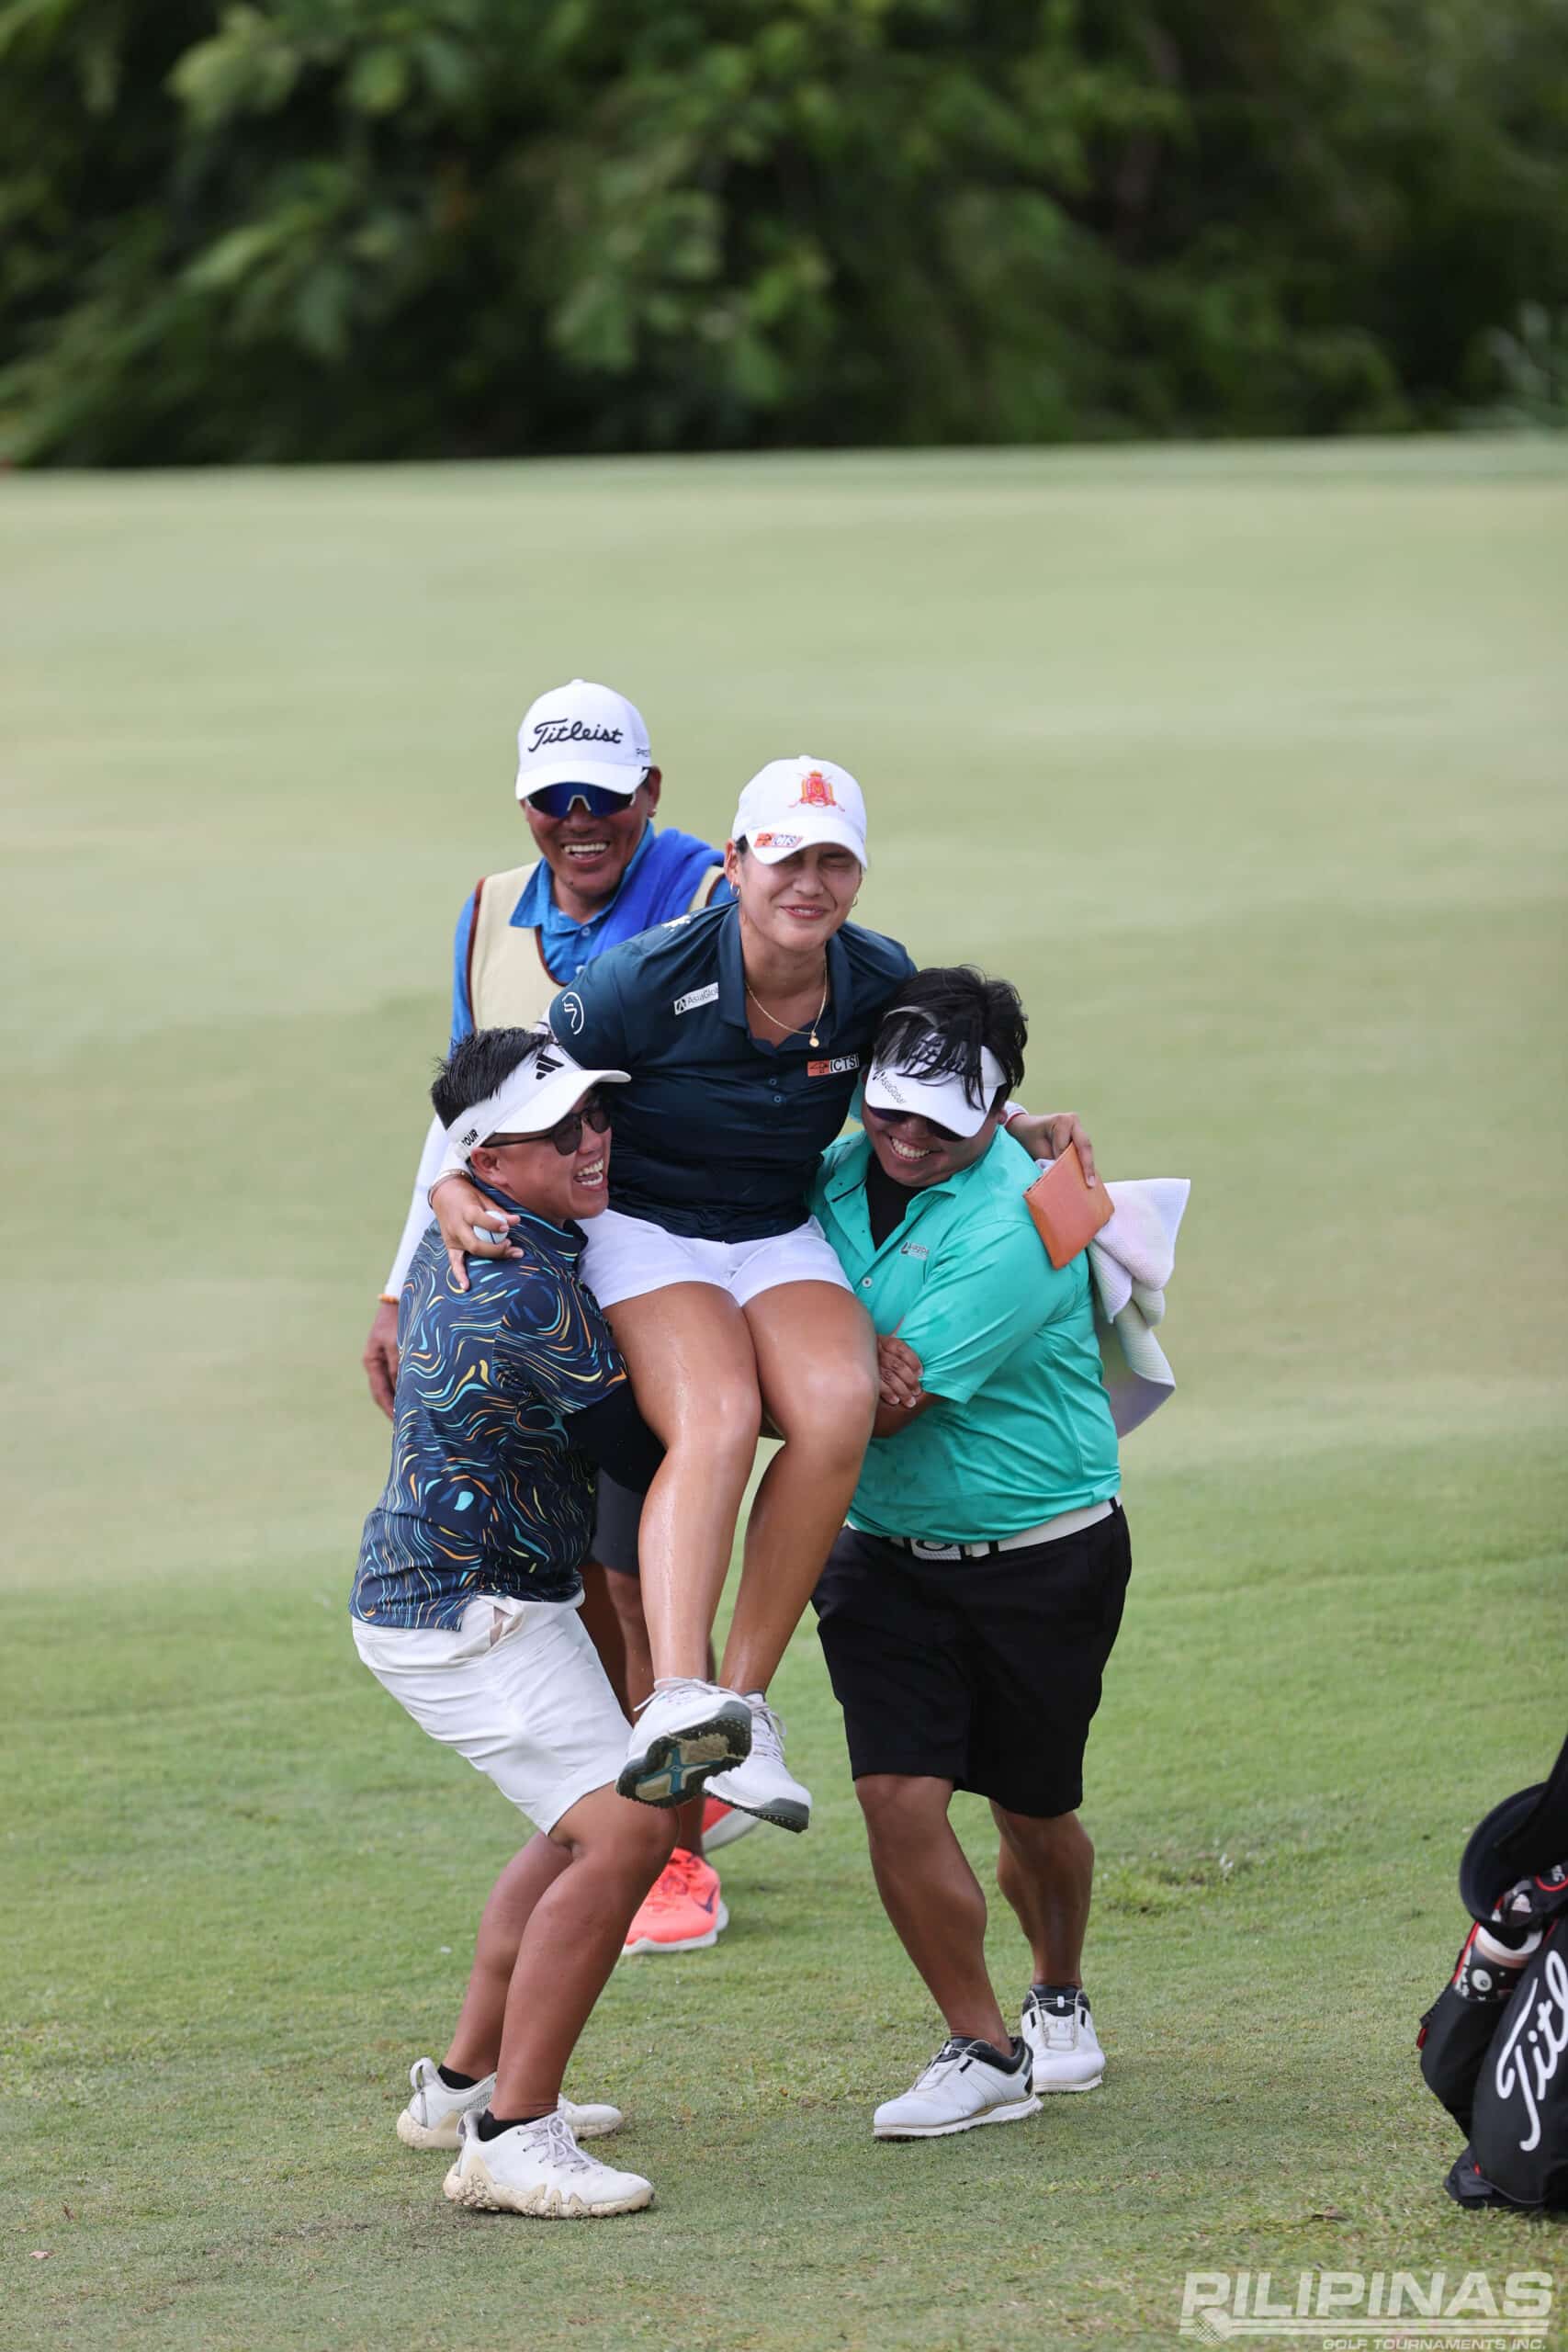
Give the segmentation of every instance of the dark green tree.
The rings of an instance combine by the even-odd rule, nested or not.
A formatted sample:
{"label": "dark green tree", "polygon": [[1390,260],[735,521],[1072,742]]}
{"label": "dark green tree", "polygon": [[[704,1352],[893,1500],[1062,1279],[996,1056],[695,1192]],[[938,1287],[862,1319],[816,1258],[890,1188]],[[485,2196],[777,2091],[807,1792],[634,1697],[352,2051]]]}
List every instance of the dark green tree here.
{"label": "dark green tree", "polygon": [[1528,316],[1560,339],[1568,277],[1568,0],[264,0],[211,8],[183,0],[0,0],[0,432],[22,460],[103,463],[1342,430],[1449,421],[1505,390]]}

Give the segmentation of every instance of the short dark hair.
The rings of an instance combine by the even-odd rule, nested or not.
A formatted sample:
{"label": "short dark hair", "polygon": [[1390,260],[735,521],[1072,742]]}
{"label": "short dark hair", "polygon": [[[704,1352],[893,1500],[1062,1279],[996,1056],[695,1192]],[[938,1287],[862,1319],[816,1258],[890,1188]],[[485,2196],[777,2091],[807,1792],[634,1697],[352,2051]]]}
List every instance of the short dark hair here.
{"label": "short dark hair", "polygon": [[973,1102],[982,1100],[981,1054],[988,1047],[1006,1073],[1001,1096],[1021,1086],[1029,1024],[1017,989],[1005,979],[988,978],[973,965],[923,968],[899,989],[896,1001],[883,1019],[874,1047],[874,1058],[934,1077],[959,1076]]}
{"label": "short dark hair", "polygon": [[537,1030],[515,1027],[474,1031],[459,1042],[439,1067],[430,1094],[438,1120],[448,1128],[468,1109],[494,1093],[516,1069],[550,1041]]}

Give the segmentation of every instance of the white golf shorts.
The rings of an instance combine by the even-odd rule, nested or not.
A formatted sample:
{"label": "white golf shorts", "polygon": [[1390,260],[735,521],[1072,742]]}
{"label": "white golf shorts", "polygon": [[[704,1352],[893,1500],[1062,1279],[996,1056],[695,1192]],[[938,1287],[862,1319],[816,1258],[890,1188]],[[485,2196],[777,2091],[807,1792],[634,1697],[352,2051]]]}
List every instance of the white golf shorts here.
{"label": "white golf shorts", "polygon": [[580,1602],[536,1602],[487,1594],[471,1601],[455,1628],[400,1628],[351,1620],[358,1655],[378,1681],[434,1739],[457,1750],[542,1831],[548,1832],[582,1796],[615,1781],[626,1758],[630,1731],[579,1614]]}
{"label": "white golf shorts", "polygon": [[604,1307],[682,1283],[703,1283],[727,1291],[739,1307],[769,1289],[792,1283],[824,1282],[849,1290],[852,1286],[815,1216],[784,1234],[732,1243],[677,1235],[652,1222],[608,1209],[585,1223],[586,1246],[580,1261],[580,1273]]}

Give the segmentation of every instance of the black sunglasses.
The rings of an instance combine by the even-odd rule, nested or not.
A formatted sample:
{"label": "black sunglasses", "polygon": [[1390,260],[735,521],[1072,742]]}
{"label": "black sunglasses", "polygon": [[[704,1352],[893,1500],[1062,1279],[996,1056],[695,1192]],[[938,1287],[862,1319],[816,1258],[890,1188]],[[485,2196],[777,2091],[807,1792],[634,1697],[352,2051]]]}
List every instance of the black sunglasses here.
{"label": "black sunglasses", "polygon": [[525,805],[549,819],[565,819],[579,800],[592,818],[626,812],[645,777],[639,777],[637,786],[627,793],[587,783],[560,783],[543,786],[524,796]]}
{"label": "black sunglasses", "polygon": [[550,1144],[561,1157],[570,1157],[579,1148],[585,1125],[594,1135],[603,1135],[609,1131],[612,1123],[609,1106],[595,1093],[575,1111],[548,1130],[533,1136],[492,1135],[485,1139],[485,1148],[498,1148],[515,1144]]}
{"label": "black sunglasses", "polygon": [[[863,1108],[869,1111],[875,1121],[889,1126],[901,1125],[910,1119],[925,1115],[915,1112],[885,1110],[866,1103]],[[929,1133],[934,1138],[953,1142],[966,1140],[955,1132],[931,1119],[925,1118],[924,1123]]]}

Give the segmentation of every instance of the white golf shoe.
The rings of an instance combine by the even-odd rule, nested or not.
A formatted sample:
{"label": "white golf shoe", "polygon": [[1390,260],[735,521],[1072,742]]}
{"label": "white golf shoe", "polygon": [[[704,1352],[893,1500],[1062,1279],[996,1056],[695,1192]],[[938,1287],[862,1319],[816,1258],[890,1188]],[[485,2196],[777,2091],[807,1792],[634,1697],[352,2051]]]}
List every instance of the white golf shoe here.
{"label": "white golf shoe", "polygon": [[803,1832],[809,1824],[812,1802],[809,1791],[791,1776],[784,1761],[783,1744],[784,1726],[760,1692],[747,1694],[746,1702],[750,1711],[750,1750],[743,1762],[713,1777],[707,1784],[709,1796],[736,1810],[794,1832]]}
{"label": "white golf shoe", "polygon": [[1031,2052],[1015,2037],[1010,2067],[998,2064],[999,2053],[984,2041],[957,2036],[948,2039],[907,2093],[876,2108],[873,2131],[877,2138],[905,2139],[948,2135],[981,2125],[1021,2120],[1039,2111],[1040,2103],[1031,2087]]}
{"label": "white golf shoe", "polygon": [[[459,2120],[464,2113],[480,2111],[489,2104],[496,2081],[493,2074],[466,2089],[454,2089],[442,2081],[434,2063],[423,2057],[410,2069],[410,2080],[413,2096],[396,2120],[399,2138],[414,2148],[453,2150],[459,2145]],[[577,2104],[562,2095],[558,2107],[577,2138],[605,2136],[618,2130],[625,2120],[622,2111],[611,2104]]]}
{"label": "white golf shoe", "polygon": [[673,1808],[699,1792],[709,1777],[747,1757],[753,1736],[752,1716],[746,1701],[734,1691],[701,1679],[668,1679],[660,1681],[640,1712],[616,1785],[620,1795],[662,1809]]}
{"label": "white golf shoe", "polygon": [[468,2112],[459,2125],[458,2157],[445,2177],[444,2193],[449,2200],[473,2210],[511,2211],[540,2218],[604,2218],[640,2210],[653,2202],[652,2186],[641,2176],[614,2169],[583,2152],[566,2120],[558,2111],[535,2121],[518,2124],[486,2141],[479,2136],[477,2113]]}
{"label": "white golf shoe", "polygon": [[741,1813],[709,1795],[705,1807],[702,1825],[702,1846],[705,1856],[708,1856],[754,1830],[758,1825],[756,1817]]}
{"label": "white golf shoe", "polygon": [[1032,1988],[1023,2003],[1020,2031],[1032,2054],[1032,2084],[1036,2094],[1085,2092],[1101,2085],[1105,2062],[1086,1996],[1080,1988],[1043,1997]]}

